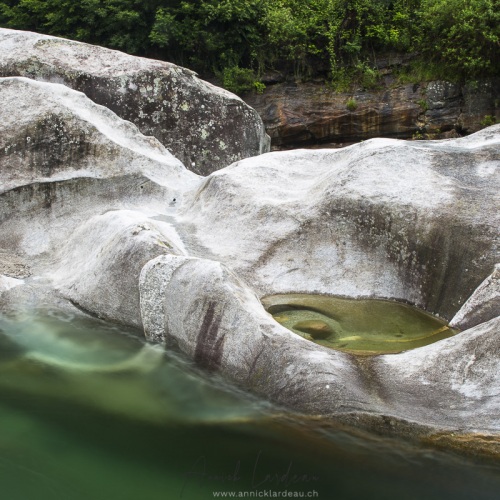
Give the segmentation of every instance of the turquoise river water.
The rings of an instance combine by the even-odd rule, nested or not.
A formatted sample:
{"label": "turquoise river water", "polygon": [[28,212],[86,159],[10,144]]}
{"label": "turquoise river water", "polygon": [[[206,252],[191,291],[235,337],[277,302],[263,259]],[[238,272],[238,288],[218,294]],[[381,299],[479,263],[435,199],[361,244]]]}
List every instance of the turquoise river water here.
{"label": "turquoise river water", "polygon": [[216,498],[317,498],[325,500],[369,499],[374,500],[465,500],[498,499],[500,494],[500,466],[436,450],[419,447],[401,441],[328,427],[313,423],[235,388],[216,376],[206,374],[181,356],[147,344],[134,332],[112,326],[96,320],[78,319],[66,314],[47,311],[40,315],[11,320],[0,316],[0,498],[7,500],[202,500]]}

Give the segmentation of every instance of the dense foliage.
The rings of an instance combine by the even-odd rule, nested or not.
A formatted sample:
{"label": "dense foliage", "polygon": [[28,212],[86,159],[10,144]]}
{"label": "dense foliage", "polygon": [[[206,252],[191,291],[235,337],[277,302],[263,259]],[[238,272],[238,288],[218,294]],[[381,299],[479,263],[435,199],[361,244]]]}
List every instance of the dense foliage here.
{"label": "dense foliage", "polygon": [[500,74],[500,0],[162,0],[0,0],[0,26],[29,30],[61,36],[118,49],[131,53],[165,59],[193,68],[205,76],[216,75],[231,89],[241,91],[255,86],[259,90],[258,77],[268,69],[278,69],[303,76],[320,75],[339,84],[354,77],[368,86],[376,82],[377,75],[373,68],[377,55],[390,51],[416,54],[415,61],[428,70],[446,71],[451,79],[469,79]]}

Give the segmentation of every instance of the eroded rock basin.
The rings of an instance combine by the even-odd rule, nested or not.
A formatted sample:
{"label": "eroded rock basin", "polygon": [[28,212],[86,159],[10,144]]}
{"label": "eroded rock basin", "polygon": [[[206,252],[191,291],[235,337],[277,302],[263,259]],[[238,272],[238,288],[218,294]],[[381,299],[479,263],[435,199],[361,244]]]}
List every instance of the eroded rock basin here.
{"label": "eroded rock basin", "polygon": [[424,346],[455,335],[459,331],[448,326],[446,322],[419,309],[399,302],[379,299],[351,299],[339,297],[308,294],[283,294],[265,297],[262,301],[264,306],[277,322],[299,335],[320,345],[343,351],[364,355],[396,353]]}

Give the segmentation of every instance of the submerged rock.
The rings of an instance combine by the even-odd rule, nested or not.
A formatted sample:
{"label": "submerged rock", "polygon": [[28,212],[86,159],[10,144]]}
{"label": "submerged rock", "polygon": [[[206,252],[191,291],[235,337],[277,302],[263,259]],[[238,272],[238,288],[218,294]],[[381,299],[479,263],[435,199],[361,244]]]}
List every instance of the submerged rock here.
{"label": "submerged rock", "polygon": [[295,329],[299,330],[308,334],[314,339],[322,339],[327,337],[331,335],[334,331],[328,324],[321,320],[304,320],[294,324]]}
{"label": "submerged rock", "polygon": [[256,112],[235,95],[201,80],[194,72],[170,63],[131,56],[120,52],[56,37],[0,28],[0,77],[21,76],[64,85],[83,92],[95,102],[107,107],[123,119],[131,121],[145,134],[154,136],[192,171],[205,175],[240,159],[260,154],[269,150],[269,141],[260,118]]}
{"label": "submerged rock", "polygon": [[367,355],[396,353],[424,346],[453,335],[458,332],[447,326],[445,322],[414,307],[396,301],[373,299],[352,299],[324,295],[304,294],[283,294],[263,298],[262,302],[267,311],[282,325],[294,332],[321,345],[343,351],[359,355]]}

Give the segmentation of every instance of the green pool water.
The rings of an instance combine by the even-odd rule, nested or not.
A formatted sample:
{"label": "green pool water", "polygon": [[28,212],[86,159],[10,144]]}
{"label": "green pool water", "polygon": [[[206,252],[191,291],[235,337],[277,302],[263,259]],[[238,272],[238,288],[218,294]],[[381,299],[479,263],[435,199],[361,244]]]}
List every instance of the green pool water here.
{"label": "green pool water", "polygon": [[338,428],[307,420],[233,387],[216,375],[205,373],[181,356],[147,344],[133,331],[106,324],[97,320],[77,318],[57,311],[45,311],[38,315],[12,320],[0,316],[0,497],[6,500],[202,500],[222,497],[220,492],[234,492],[233,498],[319,498],[324,500],[365,499],[428,499],[443,500],[496,499],[500,490],[500,470],[495,463],[483,463],[432,449],[419,448],[404,442]]}
{"label": "green pool water", "polygon": [[262,301],[267,311],[271,313],[276,321],[301,336],[318,344],[335,349],[361,354],[395,353],[423,346],[455,335],[458,331],[451,328],[443,321],[414,307],[394,301],[371,299],[351,299],[318,295],[296,294],[284,294],[266,297]]}

